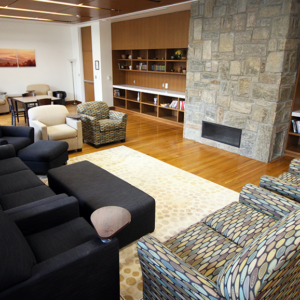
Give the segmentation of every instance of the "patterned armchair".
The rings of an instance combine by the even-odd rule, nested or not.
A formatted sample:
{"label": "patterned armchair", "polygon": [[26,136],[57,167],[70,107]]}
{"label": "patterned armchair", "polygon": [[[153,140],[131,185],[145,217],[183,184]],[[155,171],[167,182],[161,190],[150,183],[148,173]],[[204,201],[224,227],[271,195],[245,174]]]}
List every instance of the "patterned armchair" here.
{"label": "patterned armchair", "polygon": [[300,159],[293,159],[290,164],[288,172],[285,172],[277,177],[267,175],[263,175],[260,180],[260,186],[273,191],[280,194],[284,196],[300,202]]}
{"label": "patterned armchair", "polygon": [[138,252],[143,274],[143,287],[144,299],[201,299],[210,300],[223,299],[298,299],[300,276],[300,239],[300,205],[296,202],[251,184],[246,184],[240,194],[239,202],[234,202],[204,218],[201,222],[195,224],[163,243],[150,236],[145,236],[138,241]]}
{"label": "patterned armchair", "polygon": [[85,142],[91,144],[95,147],[100,147],[100,145],[116,141],[125,141],[126,137],[127,114],[115,111],[111,111],[106,103],[99,101],[95,101],[81,104],[77,106],[77,112],[80,116],[82,122],[83,134],[83,138]]}

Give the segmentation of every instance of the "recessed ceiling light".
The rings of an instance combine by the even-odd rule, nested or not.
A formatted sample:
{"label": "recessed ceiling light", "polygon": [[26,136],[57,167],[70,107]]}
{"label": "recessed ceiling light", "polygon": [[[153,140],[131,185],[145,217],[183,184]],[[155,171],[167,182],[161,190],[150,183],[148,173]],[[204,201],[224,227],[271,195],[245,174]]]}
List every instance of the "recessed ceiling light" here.
{"label": "recessed ceiling light", "polygon": [[33,1],[44,2],[54,4],[70,6],[77,7],[87,8],[94,9],[104,9],[102,8],[96,7],[83,5],[83,3],[79,4],[76,4],[64,2],[48,0],[35,0]]}
{"label": "recessed ceiling light", "polygon": [[1,15],[0,13],[0,18],[7,18],[22,19],[34,20],[43,21],[54,21],[50,19],[39,18],[29,17],[16,16],[6,15]]}
{"label": "recessed ceiling light", "polygon": [[75,16],[75,15],[63,13],[52,12],[48,11],[43,11],[37,10],[25,9],[10,7],[7,6],[3,7],[5,6],[0,6],[0,9],[14,10],[19,11],[33,12],[47,14],[59,15],[66,16]]}

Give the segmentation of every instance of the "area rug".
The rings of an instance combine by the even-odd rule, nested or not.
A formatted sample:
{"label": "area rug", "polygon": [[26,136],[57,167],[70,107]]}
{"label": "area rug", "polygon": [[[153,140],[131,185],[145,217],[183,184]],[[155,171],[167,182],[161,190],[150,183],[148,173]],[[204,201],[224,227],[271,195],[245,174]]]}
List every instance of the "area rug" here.
{"label": "area rug", "polygon": [[[125,146],[118,147],[72,158],[67,162],[69,164],[85,160],[87,160],[101,167],[150,195],[156,200],[156,230],[151,234],[163,242],[198,221],[203,217],[216,210],[232,202],[238,200],[238,193],[182,170]],[[136,249],[136,241],[120,250],[120,280],[121,296],[127,300],[137,300],[142,298],[142,275]]]}

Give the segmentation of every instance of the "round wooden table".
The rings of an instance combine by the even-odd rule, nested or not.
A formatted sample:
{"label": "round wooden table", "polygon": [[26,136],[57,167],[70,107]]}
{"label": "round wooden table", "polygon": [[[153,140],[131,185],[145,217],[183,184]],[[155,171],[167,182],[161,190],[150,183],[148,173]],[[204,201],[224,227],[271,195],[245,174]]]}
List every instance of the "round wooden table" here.
{"label": "round wooden table", "polygon": [[131,222],[131,215],[129,211],[121,207],[115,206],[107,206],[98,209],[92,213],[91,217],[91,221],[99,236],[101,240],[105,243],[110,242],[112,237],[114,236]]}

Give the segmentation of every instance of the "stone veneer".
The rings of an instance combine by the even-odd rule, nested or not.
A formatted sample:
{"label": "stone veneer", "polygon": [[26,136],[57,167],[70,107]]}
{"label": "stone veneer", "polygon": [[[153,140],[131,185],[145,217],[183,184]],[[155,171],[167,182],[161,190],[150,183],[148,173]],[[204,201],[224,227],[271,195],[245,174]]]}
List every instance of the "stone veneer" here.
{"label": "stone veneer", "polygon": [[[184,133],[185,138],[216,147],[265,162],[269,161],[284,154],[284,150],[298,66],[300,29],[300,0],[201,0],[192,3],[189,38]],[[242,136],[240,149],[210,140],[201,137],[202,120],[242,129]]]}

